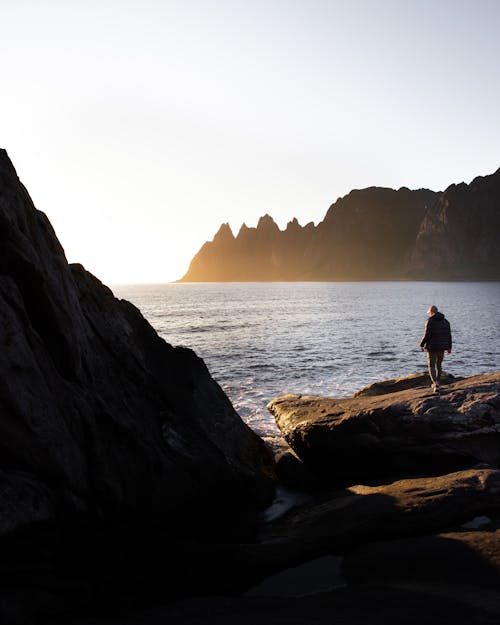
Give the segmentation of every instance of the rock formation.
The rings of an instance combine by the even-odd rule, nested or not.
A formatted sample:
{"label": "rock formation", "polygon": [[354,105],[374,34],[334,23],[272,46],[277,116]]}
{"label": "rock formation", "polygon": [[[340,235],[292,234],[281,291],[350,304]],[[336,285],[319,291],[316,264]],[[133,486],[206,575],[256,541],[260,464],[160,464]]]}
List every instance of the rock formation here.
{"label": "rock formation", "polygon": [[415,246],[411,258],[412,271],[414,276],[435,279],[500,279],[500,247],[498,243],[498,234],[500,230],[500,169],[491,175],[474,179],[470,185],[462,184],[450,186],[428,210],[420,226]]}
{"label": "rock formation", "polygon": [[[473,625],[497,622],[500,615],[500,505],[499,434],[497,425],[500,407],[500,374],[476,376],[462,380],[451,379],[440,397],[428,394],[428,381],[415,376],[383,383],[331,410],[317,398],[281,398],[270,403],[288,440],[295,445],[297,462],[302,461],[311,480],[318,480],[308,500],[262,527],[258,542],[220,551],[221,573],[239,570],[231,596],[198,597],[137,614],[131,623],[180,623],[187,625],[201,622],[207,614],[216,615],[217,623],[283,622],[305,625],[312,622],[372,623],[379,625],[426,622],[435,625],[445,622]],[[360,484],[354,481],[360,474],[353,460],[344,469],[352,471],[348,487],[336,488],[336,473],[332,474],[327,455],[335,465],[340,443],[327,431],[337,419],[345,422],[340,437],[358,462],[363,463],[356,450],[363,442],[363,428],[370,413],[381,437],[386,436],[390,454],[392,434],[406,423],[410,447],[420,425],[420,446],[435,451],[436,437],[449,442],[464,435],[469,452],[480,458],[483,449],[497,450],[490,455],[491,465],[483,464],[449,473],[446,444],[440,450],[446,461],[432,464],[434,475],[376,478],[376,472],[366,473]],[[411,413],[410,407],[433,400],[435,426],[430,425],[430,414]],[[381,427],[381,401],[386,405],[387,431]],[[426,473],[430,465],[422,463],[418,469]],[[92,621],[78,621],[78,625],[91,625]],[[344,416],[328,414],[338,409]],[[307,410],[311,424],[305,427]],[[398,443],[405,445],[402,431]],[[478,437],[469,436],[474,429]],[[314,456],[322,457],[321,465]]]}
{"label": "rock formation", "polygon": [[[264,527],[259,544],[242,546],[240,553],[220,551],[221,567],[239,571],[249,590],[222,597],[198,597],[130,615],[125,622],[133,624],[175,623],[181,625],[198,624],[211,615],[219,623],[228,625],[236,620],[249,625],[259,618],[263,622],[283,622],[306,625],[312,622],[331,623],[332,619],[352,625],[366,623],[398,625],[403,622],[417,625],[422,622],[438,625],[444,622],[471,624],[496,623],[500,614],[500,543],[497,538],[500,525],[500,471],[492,469],[474,469],[431,478],[407,479],[372,487],[359,485],[336,491],[324,492],[311,501]],[[116,620],[95,620],[78,619],[74,625],[112,625]],[[480,531],[466,528],[475,517],[482,519],[484,524]],[[340,566],[340,578],[338,568],[326,566],[335,556]],[[293,589],[288,581],[294,572]]]}
{"label": "rock formation", "polygon": [[[174,348],[161,339],[132,304],[116,299],[110,290],[78,264],[70,266],[46,216],[35,209],[5,151],[0,151],[0,448],[0,539],[14,544],[13,536],[25,535],[45,527],[76,536],[72,544],[83,541],[84,528],[140,526],[169,535],[171,545],[186,539],[211,543],[223,536],[225,541],[250,539],[254,534],[260,509],[273,499],[273,462],[263,441],[243,423],[201,359],[188,348]],[[36,560],[34,547],[30,557]]]}
{"label": "rock formation", "polygon": [[315,231],[313,223],[302,228],[295,219],[288,224],[286,230],[282,232],[270,216],[266,215],[260,219],[256,228],[248,228],[244,223],[237,236],[234,236],[228,224],[223,224],[211,242],[205,243],[191,264],[191,269],[183,280],[206,281],[263,281],[271,279],[285,279],[293,273],[301,275],[310,245],[310,238]]}
{"label": "rock formation", "polygon": [[331,280],[356,280],[399,279],[405,277],[408,270],[407,260],[413,246],[419,226],[428,208],[436,201],[437,193],[424,189],[414,191],[404,188],[397,190],[373,187],[366,189],[353,191],[330,207],[323,221],[317,226],[318,240],[313,258],[313,265],[310,279]]}
{"label": "rock formation", "polygon": [[451,185],[444,193],[438,193],[424,189],[410,190],[404,187],[398,190],[375,187],[354,191],[339,199],[329,208],[323,221],[316,226],[311,222],[302,228],[294,218],[282,232],[269,215],[262,216],[256,228],[243,227],[235,238],[228,224],[224,224],[211,242],[207,242],[194,257],[182,281],[305,281],[431,279],[500,279],[500,252],[496,240],[500,225],[500,168],[494,175],[476,178],[471,184]]}
{"label": "rock formation", "polygon": [[468,522],[478,515],[500,513],[500,500],[498,496],[500,485],[500,471],[495,469],[472,469],[434,477],[404,479],[375,486],[355,485],[342,490],[332,491],[320,498],[291,511],[284,517],[270,524],[263,535],[267,542],[291,543],[301,550],[308,550],[310,556],[325,552],[343,555],[362,544],[389,539],[395,539],[429,533]]}
{"label": "rock formation", "polygon": [[438,396],[427,386],[379,395],[358,394],[355,398],[337,399],[288,395],[271,401],[268,406],[289,445],[307,468],[320,477],[338,485],[370,481],[381,477],[405,475],[435,475],[473,466],[479,462],[486,462],[496,466],[500,466],[500,373],[471,377],[448,384]]}

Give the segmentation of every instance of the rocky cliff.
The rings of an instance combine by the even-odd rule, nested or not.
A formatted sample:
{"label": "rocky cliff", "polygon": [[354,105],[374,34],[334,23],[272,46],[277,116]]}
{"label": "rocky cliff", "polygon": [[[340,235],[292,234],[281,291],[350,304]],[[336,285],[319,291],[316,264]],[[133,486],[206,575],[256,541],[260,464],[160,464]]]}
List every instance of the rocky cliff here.
{"label": "rocky cliff", "polygon": [[443,193],[403,188],[396,190],[374,187],[353,191],[330,206],[323,221],[316,226],[311,222],[302,228],[294,218],[282,232],[268,214],[260,219],[256,228],[248,228],[244,224],[235,238],[228,224],[224,224],[211,242],[207,242],[194,257],[187,272],[181,281],[257,281],[429,279],[500,279],[500,254],[496,238],[500,223],[500,170],[493,175],[475,179],[471,184],[452,185]]}
{"label": "rocky cliff", "polygon": [[411,270],[414,276],[436,279],[500,279],[500,247],[498,240],[500,229],[500,169],[493,175],[475,178],[470,185],[462,184],[450,186],[428,210],[420,226],[415,245],[410,261]]}
{"label": "rocky cliff", "polygon": [[[212,543],[218,540],[247,540],[253,537],[260,509],[273,498],[273,462],[262,440],[243,423],[201,359],[190,349],[173,347],[161,339],[132,304],[116,299],[110,290],[80,265],[69,265],[47,217],[35,208],[4,150],[0,155],[0,553],[6,544],[20,544],[20,555],[4,557],[1,579],[14,579],[6,561],[18,571],[26,551],[20,538],[42,530],[74,535],[69,551],[81,542],[90,528],[143,527],[148,535],[160,531],[171,548],[184,540]],[[29,557],[34,567],[52,570],[61,554],[55,545],[52,554],[45,538],[31,543]],[[37,560],[38,548],[45,550],[43,566]],[[6,600],[1,586],[0,608]],[[21,586],[30,586],[19,576]]]}

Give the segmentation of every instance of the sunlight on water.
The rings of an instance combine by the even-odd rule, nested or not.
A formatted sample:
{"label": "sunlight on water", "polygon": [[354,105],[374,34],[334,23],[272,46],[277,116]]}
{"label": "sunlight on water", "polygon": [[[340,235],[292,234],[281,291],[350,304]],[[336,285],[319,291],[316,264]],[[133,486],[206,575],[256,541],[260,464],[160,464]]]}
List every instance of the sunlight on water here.
{"label": "sunlight on water", "polygon": [[271,441],[277,437],[277,428],[265,405],[273,398],[287,393],[347,396],[371,382],[426,370],[425,356],[418,348],[429,305],[435,303],[451,322],[454,344],[453,354],[445,359],[444,370],[455,375],[468,375],[500,370],[500,283],[371,282],[367,283],[227,283],[114,286],[115,295],[133,302],[165,340],[172,344],[190,346],[204,359],[212,375],[220,384],[243,419],[260,434]]}

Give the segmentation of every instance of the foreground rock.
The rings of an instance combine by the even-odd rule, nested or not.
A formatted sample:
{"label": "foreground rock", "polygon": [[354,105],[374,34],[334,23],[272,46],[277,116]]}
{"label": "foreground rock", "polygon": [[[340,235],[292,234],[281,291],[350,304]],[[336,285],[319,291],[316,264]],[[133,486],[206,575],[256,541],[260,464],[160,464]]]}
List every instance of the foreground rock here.
{"label": "foreground rock", "polygon": [[[64,621],[64,625],[151,624],[162,623],[197,624],[209,621],[216,623],[254,623],[256,619],[266,623],[350,623],[357,625],[364,623],[467,623],[496,624],[500,615],[500,598],[498,592],[498,530],[484,531],[447,530],[433,537],[434,532],[456,527],[475,516],[498,515],[500,511],[500,471],[483,469],[424,479],[409,479],[378,487],[358,486],[324,495],[270,524],[257,545],[240,545],[240,551],[220,549],[218,557],[220,574],[233,572],[237,561],[247,576],[247,586],[254,584],[246,594],[235,585],[232,596],[198,597],[146,611],[123,610],[112,619],[96,616]],[[343,579],[339,579],[336,563],[340,560],[341,555]],[[264,584],[256,582],[265,575],[271,576]],[[286,569],[280,576],[271,574]],[[207,575],[207,567],[199,575]],[[350,586],[338,587],[347,581]]]}
{"label": "foreground rock", "polygon": [[287,542],[296,544],[303,548],[310,546],[312,555],[325,550],[329,553],[342,554],[363,543],[430,533],[464,523],[476,516],[500,512],[500,471],[492,469],[471,469],[441,476],[398,480],[392,483],[375,486],[356,485],[323,496],[289,513],[268,526],[264,534],[266,542]]}
{"label": "foreground rock", "polygon": [[350,583],[364,583],[383,580],[401,583],[410,581],[431,584],[458,585],[458,591],[462,586],[492,588],[500,592],[500,529],[487,529],[480,531],[456,531],[370,544],[355,550],[344,559],[343,574]]}
{"label": "foreground rock", "polygon": [[[259,543],[242,545],[237,549],[219,548],[218,556],[220,581],[232,575],[239,567],[240,574],[238,580],[233,576],[232,592],[240,592],[256,587],[264,588],[267,584],[261,584],[262,580],[283,571],[328,555],[349,557],[352,552],[382,541],[395,541],[452,530],[476,517],[500,515],[500,471],[491,469],[474,469],[436,477],[406,479],[373,487],[359,485],[315,496],[301,506],[288,511],[285,515],[262,527]],[[214,573],[208,578],[209,567],[200,562],[200,575],[207,575],[207,585],[214,581]],[[377,576],[366,578],[369,583],[378,581]],[[348,581],[358,581],[349,573]],[[311,580],[307,578],[303,585],[307,588]],[[339,582],[334,578],[331,583],[331,588]]]}
{"label": "foreground rock", "polygon": [[464,594],[459,597],[449,597],[431,588],[409,588],[372,584],[354,588],[343,588],[324,593],[292,598],[286,597],[222,597],[200,598],[165,607],[157,607],[146,612],[125,612],[114,617],[92,616],[58,621],[57,625],[165,625],[203,625],[208,622],[215,625],[254,625],[259,622],[268,625],[402,625],[441,625],[451,623],[455,625],[497,625],[500,613],[497,602],[483,596],[480,605]]}
{"label": "foreground rock", "polygon": [[[174,542],[182,537],[211,543],[223,534],[225,540],[247,540],[253,537],[260,509],[273,498],[273,463],[263,442],[243,423],[201,359],[190,349],[173,347],[161,339],[132,304],[115,299],[111,291],[79,265],[70,266],[46,216],[35,209],[5,152],[0,150],[0,402],[2,417],[0,424],[0,539],[12,540],[12,532],[35,533],[46,525],[77,543],[88,528],[119,525],[158,528]],[[33,559],[46,557],[43,544],[34,539],[31,549]],[[21,545],[13,558],[29,557]],[[60,537],[52,555],[56,558],[61,541]],[[51,568],[51,556],[42,565]],[[4,566],[4,578],[10,577]]]}
{"label": "foreground rock", "polygon": [[289,445],[308,469],[332,484],[350,484],[390,476],[439,474],[473,466],[481,461],[497,467],[500,463],[500,372],[487,375],[474,376],[449,384],[436,396],[429,387],[417,388],[373,396],[360,396],[349,399],[336,399],[288,395],[271,401],[268,406]]}

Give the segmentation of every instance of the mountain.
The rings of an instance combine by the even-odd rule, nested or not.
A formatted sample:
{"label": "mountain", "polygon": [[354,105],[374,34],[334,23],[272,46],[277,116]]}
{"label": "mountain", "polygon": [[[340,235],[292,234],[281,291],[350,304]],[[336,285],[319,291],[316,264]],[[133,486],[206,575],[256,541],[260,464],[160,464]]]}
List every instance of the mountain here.
{"label": "mountain", "polygon": [[442,194],[426,214],[420,226],[415,245],[410,261],[413,274],[418,277],[446,279],[500,279],[500,247],[499,243],[500,225],[500,168],[493,175],[475,178],[471,184],[452,185]]}
{"label": "mountain", "polygon": [[294,218],[282,232],[269,215],[262,217],[255,228],[249,228],[244,224],[235,238],[227,223],[222,225],[212,241],[205,243],[193,259],[181,282],[228,281],[260,281],[446,279],[500,279],[500,252],[496,240],[500,222],[500,170],[490,176],[476,178],[471,184],[452,185],[442,193],[425,189],[413,190],[403,187],[398,190],[376,187],[352,191],[346,196],[338,199],[328,210],[323,220],[316,227],[312,222],[303,227]]}

